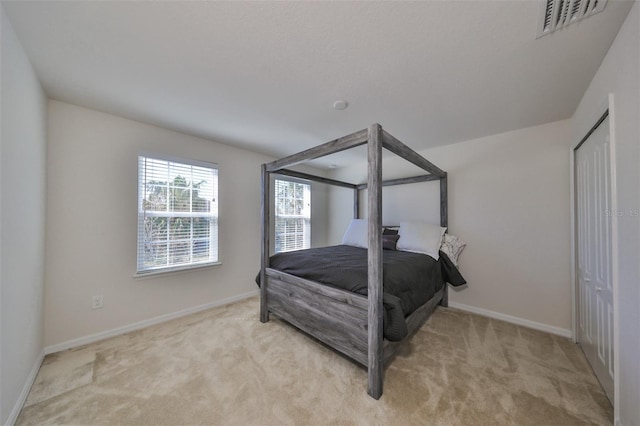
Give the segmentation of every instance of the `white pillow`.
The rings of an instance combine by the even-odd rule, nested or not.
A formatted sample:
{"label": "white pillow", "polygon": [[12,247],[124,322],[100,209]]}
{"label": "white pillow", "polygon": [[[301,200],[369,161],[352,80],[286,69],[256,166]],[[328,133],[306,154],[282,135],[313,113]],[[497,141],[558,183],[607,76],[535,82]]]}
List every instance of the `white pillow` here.
{"label": "white pillow", "polygon": [[450,234],[444,234],[440,250],[445,253],[454,264],[456,266],[458,266],[458,258],[463,249],[467,246],[462,240],[455,236]]}
{"label": "white pillow", "polygon": [[353,219],[346,231],[343,237],[342,242],[343,245],[347,245],[364,248],[368,248],[368,220],[360,219]]}
{"label": "white pillow", "polygon": [[424,222],[401,222],[399,230],[400,237],[397,246],[398,250],[425,254],[430,256],[437,260],[439,259],[439,250],[443,239],[443,235],[447,228],[445,228]]}

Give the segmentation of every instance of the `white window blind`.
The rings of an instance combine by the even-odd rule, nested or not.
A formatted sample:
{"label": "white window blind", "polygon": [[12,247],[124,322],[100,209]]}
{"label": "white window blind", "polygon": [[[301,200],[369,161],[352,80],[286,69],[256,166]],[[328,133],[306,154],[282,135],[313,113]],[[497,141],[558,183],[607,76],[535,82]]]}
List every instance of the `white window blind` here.
{"label": "white window blind", "polygon": [[275,179],[275,253],[309,248],[311,237],[311,206],[310,185],[308,184],[287,180]]}
{"label": "white window blind", "polygon": [[188,160],[177,160],[139,156],[138,179],[138,223],[137,272],[142,273],[178,269],[218,262],[218,171],[215,164]]}

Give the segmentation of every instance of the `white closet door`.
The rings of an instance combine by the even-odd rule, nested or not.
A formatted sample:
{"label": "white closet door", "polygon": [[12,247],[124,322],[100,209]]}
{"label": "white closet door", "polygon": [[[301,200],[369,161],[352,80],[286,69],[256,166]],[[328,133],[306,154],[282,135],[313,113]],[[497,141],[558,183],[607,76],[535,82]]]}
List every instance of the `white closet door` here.
{"label": "white closet door", "polygon": [[611,216],[611,183],[609,129],[608,116],[576,151],[576,188],[577,204],[576,208],[578,273],[578,340],[587,358],[610,400],[613,401],[614,380],[613,327],[613,305]]}

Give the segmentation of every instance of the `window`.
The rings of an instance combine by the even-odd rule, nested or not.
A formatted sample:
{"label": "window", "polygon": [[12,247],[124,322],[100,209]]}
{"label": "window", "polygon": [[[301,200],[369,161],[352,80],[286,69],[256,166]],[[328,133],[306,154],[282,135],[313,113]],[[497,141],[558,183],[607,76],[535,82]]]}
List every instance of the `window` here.
{"label": "window", "polygon": [[141,274],[159,271],[181,269],[209,264],[218,263],[218,171],[215,164],[186,160],[173,160],[138,156],[138,229],[137,272]]}
{"label": "window", "polygon": [[275,253],[310,248],[311,221],[311,206],[310,185],[294,181],[275,179]]}

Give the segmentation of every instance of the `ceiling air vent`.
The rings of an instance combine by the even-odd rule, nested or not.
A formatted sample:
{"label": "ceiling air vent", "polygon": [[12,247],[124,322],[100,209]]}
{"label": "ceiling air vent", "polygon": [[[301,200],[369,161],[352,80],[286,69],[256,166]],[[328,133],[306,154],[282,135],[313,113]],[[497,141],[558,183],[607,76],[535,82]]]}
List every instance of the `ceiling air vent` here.
{"label": "ceiling air vent", "polygon": [[537,37],[543,36],[599,12],[603,10],[606,4],[607,0],[541,0],[540,14]]}

